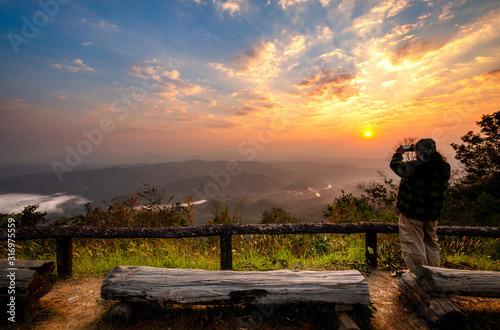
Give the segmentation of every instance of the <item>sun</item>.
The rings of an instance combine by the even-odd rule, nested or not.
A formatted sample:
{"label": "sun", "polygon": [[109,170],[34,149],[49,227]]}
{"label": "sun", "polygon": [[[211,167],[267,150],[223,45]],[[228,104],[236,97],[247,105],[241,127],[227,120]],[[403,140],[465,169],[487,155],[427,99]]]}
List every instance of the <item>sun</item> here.
{"label": "sun", "polygon": [[371,132],[367,130],[367,131],[364,132],[364,136],[368,138],[369,137],[371,137],[372,133]]}

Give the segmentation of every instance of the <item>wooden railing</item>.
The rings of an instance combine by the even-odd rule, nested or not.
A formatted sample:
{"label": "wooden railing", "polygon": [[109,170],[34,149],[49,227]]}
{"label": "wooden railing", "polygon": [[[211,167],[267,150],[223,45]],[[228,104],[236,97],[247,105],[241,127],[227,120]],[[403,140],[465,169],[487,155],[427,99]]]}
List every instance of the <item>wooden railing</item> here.
{"label": "wooden railing", "polygon": [[[79,238],[174,238],[216,236],[220,236],[220,266],[222,270],[232,270],[232,235],[241,234],[305,234],[328,233],[348,234],[365,233],[365,255],[367,264],[373,268],[377,268],[377,233],[398,233],[398,225],[393,223],[381,223],[363,222],[361,223],[345,223],[341,224],[331,223],[291,224],[268,224],[264,225],[256,224],[239,225],[235,224],[198,226],[190,227],[136,228],[112,227],[66,226],[44,226],[17,228],[15,234],[15,241],[48,238],[55,238],[57,247],[57,271],[59,278],[66,278],[72,274],[72,238]],[[500,237],[500,227],[472,227],[438,226],[437,235],[489,237]],[[7,230],[0,231],[0,241],[7,241]]]}

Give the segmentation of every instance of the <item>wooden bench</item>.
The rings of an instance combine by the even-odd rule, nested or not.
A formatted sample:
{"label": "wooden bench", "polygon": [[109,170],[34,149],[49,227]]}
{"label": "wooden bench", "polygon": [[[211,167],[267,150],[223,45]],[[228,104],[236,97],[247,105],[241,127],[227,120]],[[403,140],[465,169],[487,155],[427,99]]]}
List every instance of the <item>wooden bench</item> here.
{"label": "wooden bench", "polygon": [[448,319],[464,319],[463,313],[449,298],[449,294],[485,297],[500,298],[500,272],[447,269],[443,268],[426,266],[418,266],[416,274],[408,273],[404,273],[398,283],[398,287],[403,294],[418,307],[419,314],[433,324],[439,324]]}
{"label": "wooden bench", "polygon": [[16,260],[12,265],[8,260],[2,259],[0,262],[0,303],[3,304],[13,301],[18,311],[21,312],[25,305],[37,301],[51,290],[57,278],[53,272],[55,269],[55,263],[51,261]]}
{"label": "wooden bench", "polygon": [[[178,304],[207,305],[231,305],[246,304],[269,305],[283,305],[295,302],[308,303],[322,303],[335,304],[337,311],[351,311],[354,305],[369,306],[369,292],[367,283],[361,273],[355,270],[337,271],[307,271],[285,270],[263,271],[211,271],[195,269],[173,269],[131,266],[119,266],[112,269],[103,282],[101,289],[101,298],[109,300],[118,300],[124,302],[142,302],[151,301]],[[129,308],[122,305],[118,308]]]}

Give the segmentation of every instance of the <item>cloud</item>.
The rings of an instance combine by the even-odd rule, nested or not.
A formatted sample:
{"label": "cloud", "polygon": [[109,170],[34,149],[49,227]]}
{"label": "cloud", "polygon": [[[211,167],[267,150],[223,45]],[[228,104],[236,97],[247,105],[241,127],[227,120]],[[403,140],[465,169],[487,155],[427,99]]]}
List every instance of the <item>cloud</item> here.
{"label": "cloud", "polygon": [[233,68],[230,68],[226,67],[226,65],[222,63],[214,62],[216,63],[209,63],[208,66],[219,71],[221,71],[228,75],[229,77],[233,77],[234,76],[234,72]]}
{"label": "cloud", "polygon": [[439,16],[439,20],[441,21],[445,21],[455,17],[455,15],[452,10],[453,7],[455,7],[463,5],[463,4],[467,1],[463,0],[458,2],[457,1],[453,2],[448,2],[443,8],[442,12]]}
{"label": "cloud", "polygon": [[81,196],[71,195],[67,195],[60,193],[56,194],[50,195],[24,194],[8,194],[0,195],[0,213],[17,213],[22,211],[26,206],[31,205],[40,204],[38,211],[52,213],[65,213],[64,204],[69,203],[73,205],[83,205],[91,201]]}
{"label": "cloud", "polygon": [[336,74],[328,70],[321,70],[320,73],[312,75],[309,77],[304,79],[299,83],[295,85],[297,91],[292,92],[292,95],[304,97],[309,101],[314,101],[319,102],[330,101],[335,99],[343,101],[358,94],[358,87],[353,84],[356,77],[351,74]]}
{"label": "cloud", "polygon": [[334,36],[334,32],[327,26],[323,27],[319,27],[318,25],[318,29],[319,29],[321,34],[318,36],[318,40],[325,41],[332,41]]}
{"label": "cloud", "polygon": [[[299,3],[303,3],[315,1],[316,0],[279,0],[279,2],[278,2],[282,7],[285,11],[286,10],[288,6],[292,6],[297,4]],[[328,1],[323,0],[322,3],[324,2],[328,3]]]}
{"label": "cloud", "polygon": [[356,45],[352,53],[354,60],[359,96],[363,101],[381,102],[380,106],[391,108],[417,98],[421,99],[431,95],[448,94],[452,92],[452,88],[462,88],[454,82],[491,70],[493,63],[492,59],[500,50],[500,46],[496,45],[495,41],[500,36],[500,32],[493,27],[500,25],[500,11],[496,10],[477,18],[474,22],[458,27],[454,34],[450,33],[446,35],[434,34],[427,38],[418,36],[428,34],[429,24],[424,24],[420,21],[409,25],[396,25],[392,27],[389,33],[373,37],[360,45]]}
{"label": "cloud", "polygon": [[293,37],[292,41],[289,45],[285,47],[283,54],[286,58],[288,58],[296,56],[300,53],[305,50],[306,46],[305,41],[306,41],[306,37],[302,35],[298,35],[294,37]]}
{"label": "cloud", "polygon": [[61,99],[66,99],[67,97],[64,92],[65,91],[58,91],[54,92],[56,98]]}
{"label": "cloud", "polygon": [[[150,65],[136,64],[131,67],[132,71],[131,76],[144,79],[153,79],[159,81],[165,78],[172,80],[175,80],[179,78],[180,74],[177,70],[167,71],[164,66],[158,65]],[[146,61],[146,63],[150,63],[152,61]]]}
{"label": "cloud", "polygon": [[217,129],[229,129],[236,128],[241,126],[241,124],[232,121],[226,120],[209,119],[205,121],[204,126],[208,128]]}
{"label": "cloud", "polygon": [[21,113],[25,112],[24,108],[30,107],[30,104],[26,104],[24,100],[15,98],[16,99],[6,100],[0,100],[0,114],[6,114]]}
{"label": "cloud", "polygon": [[87,46],[94,44],[91,42],[85,42],[83,43],[82,44],[82,45]]}
{"label": "cloud", "polygon": [[270,96],[266,93],[264,91],[246,88],[232,94],[231,96],[243,105],[239,107],[234,107],[229,110],[234,113],[235,116],[246,116],[253,115],[264,112],[268,112],[277,109],[283,108],[283,106],[278,103]]}
{"label": "cloud", "polygon": [[214,3],[217,9],[223,11],[223,12],[227,12],[232,16],[237,13],[239,13],[241,9],[240,3],[243,1],[239,0],[232,0],[223,2],[219,0],[214,0]]}
{"label": "cloud", "polygon": [[281,70],[280,66],[281,60],[278,55],[277,47],[271,42],[267,42],[261,41],[242,54],[237,55],[232,62],[236,69],[236,73],[251,78],[260,79],[277,76]]}
{"label": "cloud", "polygon": [[74,73],[81,71],[84,71],[95,72],[96,70],[90,67],[89,68],[86,64],[85,65],[81,59],[75,59],[71,62],[67,61],[60,63],[53,64],[53,66],[59,69],[67,71]]}
{"label": "cloud", "polygon": [[365,36],[369,33],[373,33],[373,31],[377,29],[381,29],[384,22],[387,19],[395,16],[407,8],[413,6],[413,3],[409,0],[386,0],[371,9],[369,13],[361,16],[353,20],[352,27],[350,27],[346,30],[353,30],[357,32],[360,36]]}
{"label": "cloud", "polygon": [[251,46],[245,51],[235,56],[227,63],[210,63],[209,66],[225,73],[230,77],[238,76],[242,78],[257,82],[262,82],[279,76],[283,71],[288,70],[296,66],[296,58],[300,57],[309,47],[306,40],[310,37],[300,34],[283,35],[279,40],[287,40],[284,42],[279,42],[276,38],[274,42],[262,40]]}
{"label": "cloud", "polygon": [[81,18],[80,21],[89,25],[95,27],[103,29],[113,30],[117,30],[119,29],[118,26],[109,23],[103,20],[100,20],[96,22],[89,22],[87,18]]}
{"label": "cloud", "polygon": [[319,58],[324,59],[328,59],[334,57],[335,57],[341,60],[346,58],[347,56],[342,49],[338,48],[336,48],[336,49],[328,53],[323,54],[319,56]]}
{"label": "cloud", "polygon": [[419,38],[416,38],[410,41],[409,41],[402,46],[394,52],[391,60],[393,64],[397,64],[406,59],[417,60],[421,59],[426,54],[431,51],[436,51],[444,47],[444,43],[433,40],[423,40]]}
{"label": "cloud", "polygon": [[[147,80],[149,84],[154,85],[154,89],[157,94],[170,101],[178,101],[178,97],[183,96],[188,96],[200,93],[205,89],[202,86],[190,83],[188,80],[181,79],[179,70],[167,70],[165,66],[161,64],[154,65],[150,65],[150,63],[160,63],[154,60],[152,61],[148,61],[144,64],[139,63],[135,64],[131,67],[132,71],[130,74],[131,76]],[[154,82],[149,81],[154,79]]]}
{"label": "cloud", "polygon": [[229,110],[233,112],[234,112],[236,116],[246,116],[257,113],[262,111],[263,110],[252,107],[244,106],[246,107],[238,108],[234,108]]}
{"label": "cloud", "polygon": [[22,107],[22,108],[27,107],[29,107],[29,105],[25,103],[26,102],[22,99],[15,98],[8,101],[4,101],[0,100],[0,108],[7,107],[13,107],[17,108]]}

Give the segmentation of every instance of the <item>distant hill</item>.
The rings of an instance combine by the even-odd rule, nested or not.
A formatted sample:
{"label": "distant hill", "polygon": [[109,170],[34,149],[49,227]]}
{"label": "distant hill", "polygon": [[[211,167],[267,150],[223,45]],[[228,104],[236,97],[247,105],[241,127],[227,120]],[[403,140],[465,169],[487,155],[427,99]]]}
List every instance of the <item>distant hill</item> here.
{"label": "distant hill", "polygon": [[[192,195],[198,190],[202,199],[212,199],[216,192],[219,199],[226,199],[229,195],[233,201],[244,200],[244,214],[248,221],[254,221],[259,218],[261,213],[272,205],[302,214],[308,213],[308,209],[331,203],[341,189],[352,191],[358,182],[377,179],[377,167],[365,167],[344,163],[320,163],[305,161],[283,162],[239,162],[231,168],[231,164],[226,161],[189,160],[189,161],[116,166],[94,169],[76,169],[72,172],[64,173],[62,182],[58,181],[57,176],[47,167],[27,167],[17,169],[11,168],[5,173],[10,173],[10,177],[0,177],[0,194],[25,193],[45,195],[62,194],[81,196],[97,204],[105,200],[110,201],[113,197],[140,192],[146,183],[165,190],[174,197],[174,201],[182,202],[187,195]],[[208,208],[201,205],[198,214],[201,219],[210,216]],[[69,212],[77,212],[68,208]]]}

